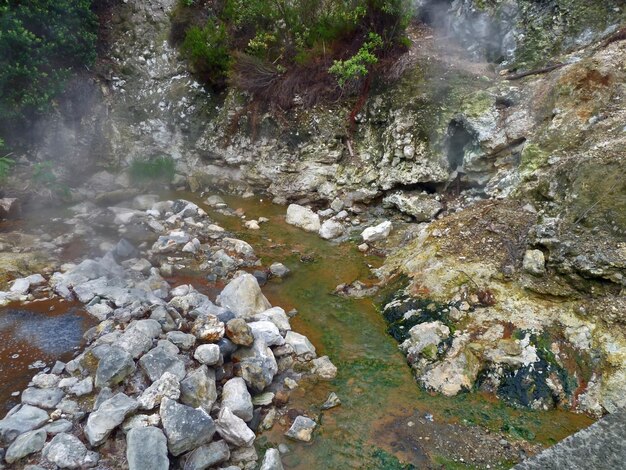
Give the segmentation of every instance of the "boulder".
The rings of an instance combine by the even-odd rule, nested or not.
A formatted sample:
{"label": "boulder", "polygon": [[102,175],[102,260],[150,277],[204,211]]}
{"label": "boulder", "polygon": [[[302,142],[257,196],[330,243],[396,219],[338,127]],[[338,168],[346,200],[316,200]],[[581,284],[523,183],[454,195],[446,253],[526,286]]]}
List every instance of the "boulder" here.
{"label": "boulder", "polygon": [[413,216],[417,222],[424,222],[432,220],[443,209],[443,205],[439,201],[435,199],[435,196],[424,193],[418,194],[411,194],[400,192],[396,192],[386,196],[383,200],[384,206],[394,206],[400,211],[406,214]]}
{"label": "boulder", "polygon": [[184,363],[176,354],[162,346],[157,346],[144,355],[139,361],[139,365],[153,383],[157,381],[166,371],[171,373],[180,380],[184,379],[186,372]]}
{"label": "boulder", "polygon": [[319,215],[314,212],[310,209],[296,204],[292,204],[288,206],[286,217],[286,223],[296,226],[310,232],[318,232],[320,229],[320,220]]}
{"label": "boulder", "polygon": [[40,427],[49,419],[48,413],[42,409],[29,405],[22,405],[17,411],[9,413],[4,419],[0,420],[0,445],[5,445],[14,441],[19,435]]}
{"label": "boulder", "polygon": [[323,356],[319,358],[313,359],[312,364],[312,373],[316,375],[321,379],[326,380],[332,380],[336,377],[337,373],[337,368],[330,360],[328,356]]}
{"label": "boulder", "polygon": [[242,419],[232,413],[228,407],[222,406],[216,422],[217,431],[224,440],[237,447],[247,446],[251,446],[255,439],[255,434],[246,424]]}
{"label": "boulder", "polygon": [[46,409],[54,408],[61,400],[65,394],[60,388],[50,388],[42,389],[34,387],[29,387],[22,392],[21,399],[22,403]]}
{"label": "boulder", "polygon": [[236,377],[229,380],[224,384],[222,392],[222,407],[227,407],[237,416],[246,422],[250,421],[253,417],[253,406],[251,396],[243,379],[239,377]]}
{"label": "boulder", "polygon": [[223,307],[232,311],[236,317],[247,319],[270,308],[272,306],[262,293],[257,281],[253,275],[246,273],[232,280],[223,290],[217,299],[217,303]]}
{"label": "boulder", "polygon": [[221,359],[221,354],[220,347],[216,344],[204,344],[197,347],[194,353],[194,357],[199,363],[211,366],[219,363]]}
{"label": "boulder", "polygon": [[169,464],[167,440],[162,430],[156,427],[151,426],[134,428],[129,431],[127,435],[127,445],[126,454],[129,467],[129,470],[169,470]]}
{"label": "boulder", "polygon": [[283,467],[281,459],[279,450],[274,448],[269,448],[271,449],[267,449],[259,470],[283,470]]}
{"label": "boulder", "polygon": [[188,406],[182,405],[165,397],[161,404],[160,413],[162,423],[168,442],[168,448],[172,455],[177,456],[210,442],[215,432],[216,428],[212,418],[207,413],[201,409],[195,409]]}
{"label": "boulder", "polygon": [[268,320],[275,324],[280,331],[281,335],[285,335],[289,331],[291,330],[291,326],[289,320],[289,318],[285,312],[281,307],[274,307],[254,316],[253,318],[255,321],[264,320]]}
{"label": "boulder", "polygon": [[544,253],[540,250],[526,250],[523,260],[523,269],[527,272],[535,276],[543,276],[546,272],[545,262],[545,258]]}
{"label": "boulder", "polygon": [[139,403],[135,400],[122,393],[118,393],[101,404],[97,411],[93,412],[89,415],[85,429],[85,434],[91,446],[97,446],[102,444],[113,430],[122,423],[128,414],[135,411],[139,408]]}
{"label": "boulder", "polygon": [[258,393],[262,392],[272,381],[275,375],[278,371],[278,366],[272,350],[267,346],[263,340],[257,339],[250,348],[241,348],[232,355],[233,360],[240,363],[241,372],[241,376],[252,390]]}
{"label": "boulder", "polygon": [[307,337],[301,334],[292,331],[288,331],[285,337],[286,343],[292,346],[297,356],[301,356],[307,359],[312,359],[316,357],[316,349],[308,339]]}
{"label": "boulder", "polygon": [[184,470],[204,470],[220,463],[226,461],[230,458],[230,450],[225,441],[221,440],[199,447],[187,455],[184,465]]}
{"label": "boulder", "polygon": [[205,342],[217,342],[224,336],[225,330],[224,322],[221,322],[217,316],[209,314],[201,315],[194,321],[191,332],[198,340]]}
{"label": "boulder", "polygon": [[428,359],[434,359],[437,353],[437,345],[450,336],[450,329],[440,321],[421,323],[414,326],[409,330],[409,337],[400,345],[400,349],[406,353],[411,358],[416,358],[419,354]]}
{"label": "boulder", "polygon": [[290,273],[290,271],[285,265],[281,263],[276,262],[272,264],[269,266],[270,272],[274,277],[282,278],[286,276]]}
{"label": "boulder", "polygon": [[226,335],[235,345],[250,346],[254,343],[254,336],[252,335],[252,331],[247,322],[241,318],[234,318],[236,319],[229,320],[226,325]]}
{"label": "boulder", "polygon": [[385,221],[378,225],[373,227],[369,227],[364,230],[361,235],[364,242],[369,243],[382,240],[388,237],[391,231],[392,227],[392,223],[389,221]]}
{"label": "boulder", "polygon": [[289,430],[284,435],[292,439],[304,442],[310,442],[312,435],[313,431],[316,426],[316,422],[309,418],[304,416],[297,416]]}
{"label": "boulder", "polygon": [[76,437],[70,434],[64,433],[59,433],[43,448],[43,458],[63,469],[76,469],[81,468],[87,455],[87,449],[83,443]]}
{"label": "boulder", "polygon": [[33,453],[40,451],[44,446],[47,436],[46,431],[42,429],[27,432],[17,437],[6,452],[5,459],[7,463],[11,464]]}
{"label": "boulder", "polygon": [[194,335],[181,332],[182,331],[171,331],[166,334],[167,339],[181,349],[186,350],[190,349],[194,346],[196,342],[196,338]]}
{"label": "boulder", "polygon": [[321,226],[319,230],[319,234],[321,238],[328,240],[334,239],[339,237],[344,234],[344,225],[340,222],[336,220],[332,219],[327,219]]}
{"label": "boulder", "polygon": [[148,410],[152,410],[161,403],[162,399],[166,397],[174,400],[178,400],[180,396],[180,385],[178,377],[169,372],[164,372],[162,376],[149,387],[139,396],[137,400],[141,409]]}
{"label": "boulder", "polygon": [[21,205],[18,199],[14,198],[0,198],[0,219],[18,219],[21,215]]}
{"label": "boulder", "polygon": [[180,384],[180,388],[181,392],[180,401],[184,404],[194,408],[201,408],[209,414],[217,398],[217,393],[215,375],[215,371],[204,365],[194,370],[190,371],[185,378]]}
{"label": "boulder", "polygon": [[136,370],[136,366],[131,355],[124,349],[114,346],[99,360],[95,378],[95,387],[100,388],[114,386],[121,382]]}
{"label": "boulder", "polygon": [[249,328],[250,328],[255,339],[264,341],[267,346],[279,346],[284,344],[285,342],[284,338],[282,337],[278,328],[273,322],[266,320],[258,321],[248,323]]}

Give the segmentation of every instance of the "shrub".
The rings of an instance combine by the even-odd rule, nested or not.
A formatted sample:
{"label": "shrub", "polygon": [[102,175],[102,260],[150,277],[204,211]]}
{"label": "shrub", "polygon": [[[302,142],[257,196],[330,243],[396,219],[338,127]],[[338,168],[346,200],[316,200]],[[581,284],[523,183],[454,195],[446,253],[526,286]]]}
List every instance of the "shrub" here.
{"label": "shrub", "polygon": [[[8,155],[0,156],[0,183],[4,182],[8,176],[10,170],[14,163],[12,159]],[[0,138],[0,153],[4,147],[4,141]]]}
{"label": "shrub", "polygon": [[368,39],[354,56],[344,61],[340,60],[334,61],[333,66],[328,70],[331,74],[335,75],[340,86],[343,87],[350,81],[355,81],[367,75],[368,71],[368,67],[378,62],[378,58],[374,55],[374,51],[383,45],[382,37],[375,33],[370,33]]}
{"label": "shrub", "polygon": [[183,42],[181,48],[182,53],[189,61],[194,72],[200,76],[209,83],[215,85],[220,85],[224,83],[229,66],[230,60],[228,45],[228,36],[224,25],[212,19],[202,28],[197,26],[193,26],[187,31]]}
{"label": "shrub", "polygon": [[38,113],[45,112],[49,107],[51,102],[59,93],[73,70],[93,63],[96,57],[97,20],[91,9],[91,0],[31,0],[27,2],[15,0],[3,0],[0,4],[0,91],[0,119],[20,119]]}
{"label": "shrub", "polygon": [[133,160],[130,165],[129,172],[131,179],[136,182],[155,180],[170,182],[173,178],[175,171],[175,161],[170,157],[164,156],[153,158],[142,158]]}

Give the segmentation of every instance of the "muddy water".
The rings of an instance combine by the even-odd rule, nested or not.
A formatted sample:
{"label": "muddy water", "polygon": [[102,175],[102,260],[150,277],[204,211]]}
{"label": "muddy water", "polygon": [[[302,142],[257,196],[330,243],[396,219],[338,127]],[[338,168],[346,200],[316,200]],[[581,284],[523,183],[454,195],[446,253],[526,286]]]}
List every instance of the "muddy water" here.
{"label": "muddy water", "polygon": [[[230,207],[244,209],[247,220],[264,216],[271,220],[258,231],[245,230],[241,218],[222,215],[202,205],[217,222],[251,244],[266,267],[275,261],[283,262],[293,271],[287,279],[271,282],[262,289],[271,302],[288,310],[295,308],[300,312],[292,321],[294,329],[307,335],[315,345],[319,356],[327,354],[339,369],[338,377],[332,382],[304,383],[291,395],[289,406],[320,419],[321,424],[310,444],[295,443],[283,437],[288,422],[279,423],[257,440],[263,446],[274,446],[285,442],[291,450],[284,458],[285,467],[294,469],[401,468],[390,454],[419,468],[447,466],[446,448],[454,450],[459,434],[473,436],[503,433],[510,440],[523,437],[548,446],[592,422],[584,416],[560,411],[540,412],[513,409],[488,396],[474,393],[452,398],[430,395],[419,388],[395,342],[385,331],[386,326],[373,301],[340,298],[331,294],[337,284],[359,280],[366,281],[370,275],[370,266],[380,264],[382,259],[358,253],[354,243],[334,244],[322,240],[315,234],[309,234],[284,223],[285,207],[257,200],[225,198]],[[438,433],[439,444],[417,441],[415,422],[423,432],[429,425]],[[336,392],[343,403],[340,407],[321,412],[320,406],[331,391]],[[491,449],[498,468],[510,467],[510,454]],[[177,195],[201,203],[197,196],[185,193]],[[453,462],[454,468],[464,468],[464,464]],[[303,255],[314,261],[302,262]],[[474,447],[478,438],[467,445]]]}
{"label": "muddy water", "polygon": [[94,321],[86,314],[79,304],[54,300],[46,300],[27,304],[14,304],[0,309],[0,416],[4,416],[5,412],[19,402],[19,396],[11,396],[16,392],[22,391],[31,379],[42,367],[32,367],[37,361],[43,361],[48,366],[52,366],[56,360],[68,361],[81,344],[84,331],[93,325]]}

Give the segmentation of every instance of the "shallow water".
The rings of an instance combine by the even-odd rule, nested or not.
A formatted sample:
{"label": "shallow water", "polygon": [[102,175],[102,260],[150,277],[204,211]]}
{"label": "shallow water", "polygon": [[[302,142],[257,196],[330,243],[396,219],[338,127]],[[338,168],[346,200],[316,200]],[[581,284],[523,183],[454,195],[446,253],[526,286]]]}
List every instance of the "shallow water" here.
{"label": "shallow water", "polygon": [[[467,426],[468,434],[478,429],[470,425],[481,425],[489,431],[506,431],[510,438],[525,437],[542,444],[551,444],[590,424],[591,420],[585,416],[561,411],[540,412],[514,409],[485,394],[470,393],[450,398],[430,394],[419,388],[396,343],[386,332],[386,325],[372,299],[359,300],[342,298],[331,294],[338,284],[357,280],[366,281],[370,276],[370,266],[381,264],[381,259],[358,252],[354,243],[335,244],[324,241],[317,236],[288,225],[284,221],[285,207],[258,200],[224,197],[231,208],[243,208],[247,220],[264,216],[271,220],[258,231],[245,229],[241,218],[222,215],[202,205],[217,222],[251,244],[265,267],[276,261],[284,262],[293,272],[287,279],[272,281],[262,289],[270,302],[287,310],[295,308],[300,312],[292,320],[293,329],[307,335],[317,348],[318,356],[328,355],[339,370],[337,378],[331,382],[304,383],[292,393],[288,406],[322,418],[310,444],[295,443],[284,438],[287,423],[279,423],[257,440],[261,446],[287,444],[291,450],[283,459],[285,467],[296,469],[329,468],[397,468],[381,457],[380,449],[420,468],[435,466],[441,469],[441,456],[432,445],[419,446],[411,444],[410,430],[398,424],[409,418],[432,414],[436,423],[456,423]],[[343,403],[340,407],[320,413],[320,406],[331,391],[336,392]],[[201,203],[197,195],[182,193],[177,196]],[[301,254],[313,257],[313,262],[301,262]],[[452,446],[456,437],[449,435]]]}
{"label": "shallow water", "polygon": [[46,300],[22,305],[16,304],[0,309],[0,416],[7,410],[19,402],[19,396],[12,396],[12,392],[18,392],[24,389],[33,376],[41,369],[29,367],[37,361],[44,361],[49,368],[57,360],[70,360],[75,350],[81,345],[83,332],[95,323],[78,304],[53,300]]}

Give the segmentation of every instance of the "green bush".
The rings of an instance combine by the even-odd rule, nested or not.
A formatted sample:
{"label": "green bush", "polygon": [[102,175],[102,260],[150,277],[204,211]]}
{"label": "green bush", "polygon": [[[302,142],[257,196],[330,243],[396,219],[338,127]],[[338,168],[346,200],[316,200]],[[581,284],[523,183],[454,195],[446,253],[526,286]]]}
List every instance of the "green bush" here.
{"label": "green bush", "polygon": [[172,180],[175,173],[175,162],[170,156],[160,156],[162,157],[150,158],[142,158],[133,160],[130,165],[129,170],[129,174],[133,182],[142,182],[155,180],[168,182]]}
{"label": "green bush", "polygon": [[181,52],[189,61],[194,72],[210,84],[219,85],[224,83],[229,66],[230,60],[228,45],[228,36],[224,25],[214,20],[209,20],[204,27],[193,26],[187,31],[183,42],[181,46]]}
{"label": "green bush", "polygon": [[[0,183],[4,182],[8,176],[10,170],[14,163],[12,159],[8,155],[0,156]],[[0,138],[0,152],[2,152],[4,145],[4,141]]]}
{"label": "green bush", "polygon": [[51,102],[59,93],[73,70],[93,63],[96,57],[97,19],[91,9],[91,0],[30,0],[26,2],[17,0],[0,0],[0,93],[0,119],[13,119],[27,117],[47,110]]}
{"label": "green bush", "polygon": [[344,61],[340,60],[335,60],[332,67],[328,71],[336,77],[340,86],[343,87],[350,81],[355,81],[365,76],[368,72],[368,67],[378,62],[378,58],[374,55],[374,51],[383,45],[382,37],[375,33],[370,33],[368,39],[354,56]]}

